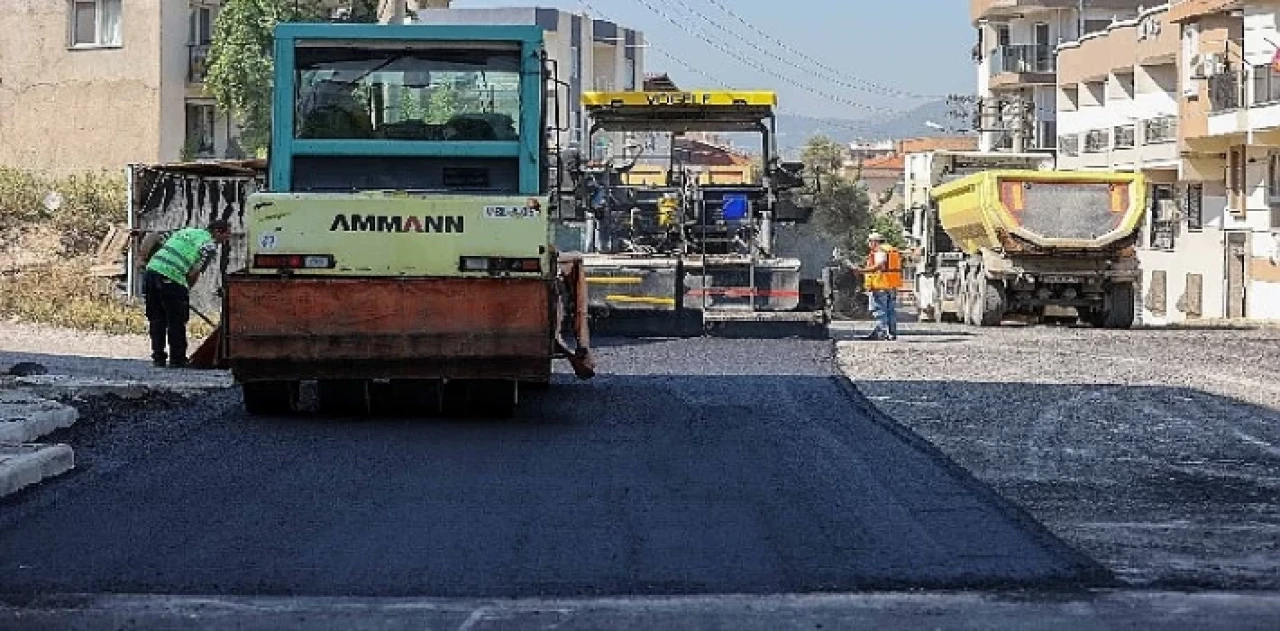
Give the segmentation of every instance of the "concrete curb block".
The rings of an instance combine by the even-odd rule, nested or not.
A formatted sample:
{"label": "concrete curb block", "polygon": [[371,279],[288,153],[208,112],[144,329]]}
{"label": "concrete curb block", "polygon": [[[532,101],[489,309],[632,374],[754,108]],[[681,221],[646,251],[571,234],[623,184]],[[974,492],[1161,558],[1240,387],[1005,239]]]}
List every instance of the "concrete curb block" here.
{"label": "concrete curb block", "polygon": [[62,474],[74,468],[74,455],[70,446],[63,444],[44,445],[38,444],[0,445],[0,497],[6,496],[48,478]]}
{"label": "concrete curb block", "polygon": [[17,386],[46,398],[62,400],[71,400],[89,397],[114,396],[129,400],[135,400],[158,394],[197,395],[229,388],[234,385],[229,375],[199,379],[195,382],[170,380],[162,380],[151,382],[80,377],[73,377],[65,375],[42,375],[17,378]]}
{"label": "concrete curb block", "polygon": [[0,443],[28,443],[56,430],[69,427],[75,423],[79,415],[75,408],[20,390],[0,390]]}

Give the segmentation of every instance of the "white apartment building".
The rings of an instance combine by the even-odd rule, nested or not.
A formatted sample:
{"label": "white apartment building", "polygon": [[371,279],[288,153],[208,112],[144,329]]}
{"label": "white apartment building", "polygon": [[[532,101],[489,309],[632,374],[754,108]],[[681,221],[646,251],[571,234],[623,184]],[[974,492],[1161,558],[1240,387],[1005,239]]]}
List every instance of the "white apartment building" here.
{"label": "white apartment building", "polygon": [[979,97],[980,151],[1016,150],[1053,151],[1058,137],[1056,101],[1056,47],[1062,42],[1078,39],[1080,34],[1104,30],[1112,21],[1136,16],[1141,0],[1089,0],[1082,17],[1077,0],[970,0],[971,21],[977,32],[977,42],[972,53],[977,66],[977,93]]}
{"label": "white apartment building", "polygon": [[[560,81],[568,83],[567,87],[561,86],[558,92],[559,105],[548,103],[550,121],[558,110],[560,117],[558,127],[567,129],[565,143],[583,148],[588,130],[581,103],[583,91],[625,91],[641,89],[644,78],[643,33],[608,21],[595,19],[587,15],[545,8],[518,7],[514,8],[424,8],[416,12],[415,23],[440,24],[537,25],[543,27],[548,58],[556,65]],[[601,145],[591,149],[604,153],[621,153],[621,148],[608,145],[615,140],[601,135],[597,140]]]}
{"label": "white apartment building", "polygon": [[1280,74],[1271,67],[1280,41],[1280,3],[1276,0],[1242,0],[1226,1],[1182,0],[1170,4],[1170,21],[1180,25],[1182,38],[1179,53],[1181,178],[1192,193],[1181,209],[1189,221],[1204,224],[1206,233],[1212,233],[1217,247],[1211,254],[1221,264],[1221,274],[1205,275],[1204,284],[1208,289],[1221,282],[1221,299],[1205,291],[1206,305],[1215,309],[1220,303],[1225,317],[1265,320],[1280,319]]}

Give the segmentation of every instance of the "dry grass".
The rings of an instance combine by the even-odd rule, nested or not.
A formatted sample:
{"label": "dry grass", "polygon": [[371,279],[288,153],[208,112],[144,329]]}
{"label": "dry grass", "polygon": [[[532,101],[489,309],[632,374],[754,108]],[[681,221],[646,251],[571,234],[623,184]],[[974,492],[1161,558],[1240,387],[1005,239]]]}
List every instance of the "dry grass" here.
{"label": "dry grass", "polygon": [[[89,173],[57,180],[22,171],[0,168],[0,242],[6,245],[0,252],[0,317],[35,323],[115,334],[146,334],[147,325],[142,304],[123,301],[110,281],[89,276],[91,258],[112,224],[125,222],[126,183],[121,176],[110,173]],[[209,335],[210,327],[195,317],[188,328],[193,341]],[[50,207],[48,200],[59,202]]]}
{"label": "dry grass", "polygon": [[[20,321],[114,334],[146,334],[147,326],[142,301],[128,302],[119,297],[110,281],[88,276],[90,261],[84,257],[51,265],[30,267],[0,276],[0,315]],[[187,329],[192,340],[202,339],[212,332],[207,324],[194,317]]]}
{"label": "dry grass", "polygon": [[[51,228],[59,234],[58,254],[70,257],[93,253],[112,224],[124,222],[126,215],[126,182],[121,174],[91,172],[60,179],[51,179],[29,172],[0,168],[0,234],[39,226]],[[47,206],[46,201],[56,201],[55,207]]]}

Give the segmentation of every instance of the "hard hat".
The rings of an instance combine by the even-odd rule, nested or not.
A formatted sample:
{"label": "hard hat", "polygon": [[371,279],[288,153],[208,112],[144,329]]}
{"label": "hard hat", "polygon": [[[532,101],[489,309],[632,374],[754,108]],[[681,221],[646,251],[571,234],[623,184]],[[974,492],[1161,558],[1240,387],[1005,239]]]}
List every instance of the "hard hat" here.
{"label": "hard hat", "polygon": [[883,236],[877,232],[871,232],[866,239],[869,241],[874,241],[883,242],[884,240]]}

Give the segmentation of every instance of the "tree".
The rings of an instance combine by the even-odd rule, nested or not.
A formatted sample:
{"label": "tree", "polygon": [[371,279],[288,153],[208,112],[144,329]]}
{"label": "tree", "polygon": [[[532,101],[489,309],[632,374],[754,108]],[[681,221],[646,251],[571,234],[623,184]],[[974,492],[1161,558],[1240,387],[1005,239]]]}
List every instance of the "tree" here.
{"label": "tree", "polygon": [[812,197],[816,222],[820,230],[837,245],[846,256],[860,257],[866,253],[865,239],[871,219],[872,200],[864,184],[843,174],[845,149],[825,136],[817,136],[810,139],[803,151],[802,158],[806,170],[814,179],[807,188],[806,193]]}
{"label": "tree", "polygon": [[377,19],[378,0],[226,0],[222,5],[215,23],[205,84],[221,108],[238,121],[241,130],[240,141],[246,152],[262,156],[270,143],[271,97],[273,70],[272,54],[273,30],[280,22],[327,21],[336,9],[343,9],[346,21],[373,22]]}

